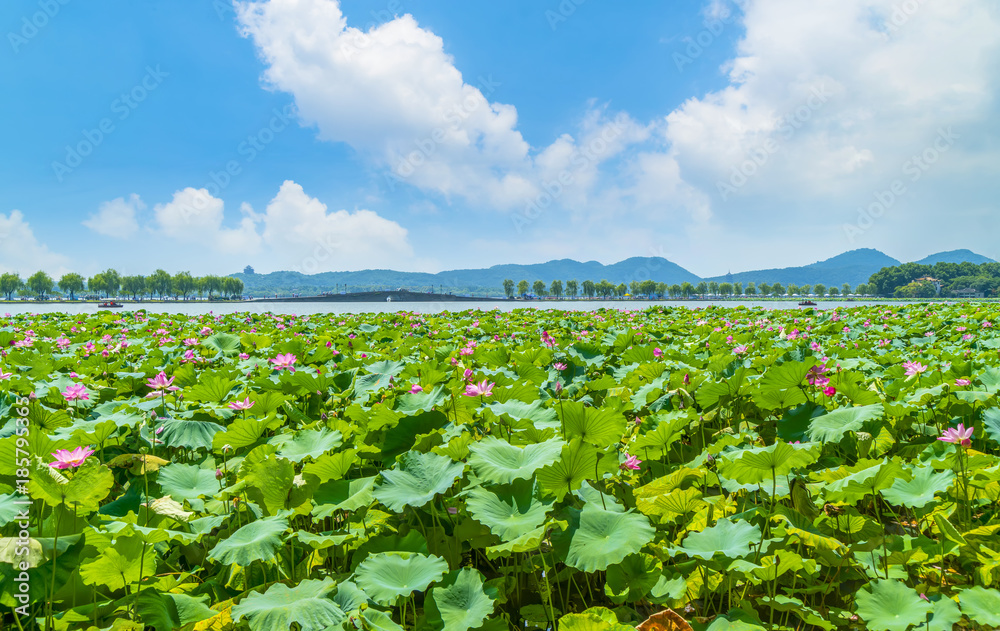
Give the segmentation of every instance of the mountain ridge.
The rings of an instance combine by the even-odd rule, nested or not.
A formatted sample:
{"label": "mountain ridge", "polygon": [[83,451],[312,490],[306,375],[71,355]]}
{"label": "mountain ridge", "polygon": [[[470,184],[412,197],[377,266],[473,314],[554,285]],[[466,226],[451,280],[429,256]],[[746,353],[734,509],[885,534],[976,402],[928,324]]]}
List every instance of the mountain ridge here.
{"label": "mountain ridge", "polygon": [[[231,274],[243,281],[247,292],[254,295],[295,292],[299,294],[405,288],[418,291],[437,291],[483,295],[503,295],[503,280],[509,278],[515,282],[543,280],[548,287],[552,280],[607,281],[615,284],[649,280],[671,284],[708,282],[775,283],[804,285],[821,283],[830,286],[866,284],[870,276],[884,267],[899,265],[900,261],[876,249],[862,248],[842,253],[824,260],[801,266],[748,271],[703,278],[663,257],[633,257],[607,265],[594,260],[582,262],[571,259],[556,259],[536,264],[501,264],[479,269],[474,268],[449,270],[436,273],[387,270],[365,270],[341,272],[325,272],[309,275],[291,271],[277,271],[265,274],[243,273]],[[916,262],[926,264],[939,261],[958,262],[965,260],[977,263],[993,260],[969,250],[953,250],[932,254]]]}

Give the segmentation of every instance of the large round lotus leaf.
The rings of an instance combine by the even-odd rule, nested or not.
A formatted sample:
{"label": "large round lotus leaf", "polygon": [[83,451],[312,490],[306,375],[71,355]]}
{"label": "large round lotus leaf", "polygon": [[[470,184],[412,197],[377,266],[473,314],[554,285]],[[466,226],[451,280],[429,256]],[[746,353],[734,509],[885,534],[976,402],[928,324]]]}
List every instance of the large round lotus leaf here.
{"label": "large round lotus leaf", "polygon": [[644,515],[632,512],[615,512],[587,503],[581,512],[574,512],[570,527],[565,531],[553,537],[556,548],[566,564],[586,572],[603,571],[613,564],[620,562],[630,554],[638,553],[641,548],[653,540],[655,530]]}
{"label": "large round lotus leaf", "polygon": [[219,483],[213,470],[201,468],[195,465],[179,463],[174,463],[161,468],[156,476],[162,490],[178,501],[190,500],[205,496],[211,497],[220,492]]}
{"label": "large round lotus leaf", "polygon": [[839,442],[847,431],[859,431],[865,423],[881,417],[884,413],[883,405],[879,403],[870,405],[837,409],[813,419],[807,432],[809,440],[819,442]]}
{"label": "large round lotus leaf", "polygon": [[937,472],[931,467],[921,467],[914,470],[914,476],[912,480],[908,481],[902,478],[895,480],[892,486],[882,491],[882,496],[891,503],[912,508],[920,508],[935,500],[935,493],[944,493],[950,486],[955,476],[953,471],[948,470]]}
{"label": "large round lotus leaf", "polygon": [[319,430],[307,430],[299,432],[279,446],[278,455],[293,462],[300,462],[306,458],[316,459],[327,452],[337,448],[343,443],[342,433],[338,430],[330,430],[324,427]]}
{"label": "large round lotus leaf", "polygon": [[643,599],[656,584],[662,575],[656,558],[646,554],[633,554],[625,558],[622,562],[609,567],[606,576],[607,580],[606,585],[614,596],[624,598],[629,602],[636,602]]}
{"label": "large round lotus leaf", "polygon": [[99,555],[80,566],[79,573],[85,584],[103,586],[113,590],[123,589],[127,584],[132,585],[144,578],[156,574],[157,553],[152,545],[145,545],[139,536],[120,536],[110,541],[110,545],[104,545]]}
{"label": "large round lotus leaf", "polygon": [[470,490],[467,497],[467,506],[474,519],[486,526],[504,541],[510,541],[542,525],[551,503],[542,501],[538,496],[535,486],[527,481],[521,481],[519,485],[506,485],[490,490],[478,486]]}
{"label": "large round lotus leaf", "polygon": [[286,519],[277,517],[267,517],[244,526],[229,536],[221,539],[219,543],[209,552],[208,558],[224,565],[232,563],[246,568],[254,561],[260,561],[269,562],[275,559],[275,551],[282,546],[281,536],[288,528],[288,523]]}
{"label": "large round lotus leaf", "polygon": [[312,510],[313,515],[320,518],[332,516],[338,510],[353,511],[369,506],[374,500],[373,492],[375,476],[348,480],[336,480],[322,484],[314,491],[313,500],[316,504]]}
{"label": "large round lotus leaf", "polygon": [[403,512],[407,506],[418,507],[425,505],[437,495],[449,489],[462,474],[464,469],[464,464],[433,453],[422,453],[410,451],[400,455],[397,463],[392,469],[381,472],[384,482],[376,488],[374,494],[376,499],[394,512]]}
{"label": "large round lotus leaf", "polygon": [[871,591],[861,590],[856,597],[858,615],[866,622],[867,628],[873,631],[907,631],[911,625],[919,625],[925,621],[928,613],[932,611],[932,604],[921,599],[915,590],[896,580],[878,580],[871,584]]}
{"label": "large round lotus leaf", "polygon": [[268,514],[272,515],[285,508],[289,494],[294,482],[295,473],[292,463],[276,454],[273,445],[260,445],[252,450],[242,461],[239,468],[239,476],[246,484],[250,499],[266,509]]}
{"label": "large round lotus leaf", "polygon": [[560,456],[564,442],[555,438],[536,444],[531,444],[521,448],[491,436],[470,447],[471,454],[468,461],[475,471],[477,476],[487,482],[495,484],[505,484],[517,479],[529,479],[539,469],[555,462]]}
{"label": "large round lotus leaf", "polygon": [[204,346],[217,352],[228,356],[238,354],[241,347],[240,339],[238,336],[226,333],[216,333],[205,339],[201,342]]}
{"label": "large round lotus leaf", "polygon": [[785,476],[795,468],[809,465],[818,458],[821,446],[817,444],[791,445],[782,441],[766,447],[747,449],[725,458],[720,466],[720,474],[741,484],[759,484],[765,481],[772,481],[775,476]]}
{"label": "large round lotus leaf", "polygon": [[253,592],[232,608],[232,618],[235,623],[247,617],[251,631],[270,631],[280,629],[291,629],[294,622],[301,631],[321,631],[333,625],[339,625],[347,616],[328,595],[336,589],[336,584],[330,576],[322,580],[303,580],[292,589],[281,583],[274,584],[263,593]]}
{"label": "large round lotus leaf", "polygon": [[448,567],[447,563],[442,557],[403,552],[386,552],[369,556],[358,567],[355,573],[355,582],[373,600],[384,605],[392,605],[399,597],[407,597],[414,592],[426,590],[430,584],[441,579]]}
{"label": "large round lotus leaf", "polygon": [[494,610],[494,600],[484,590],[483,574],[472,568],[464,568],[459,571],[453,572],[440,583],[431,588],[426,607],[428,620],[435,627],[447,631],[465,631],[479,627]]}
{"label": "large round lotus leaf", "polygon": [[224,431],[224,427],[213,422],[171,418],[162,422],[161,426],[163,430],[158,439],[163,441],[166,446],[173,448],[200,449],[211,450],[214,434]]}
{"label": "large round lotus leaf", "polygon": [[750,553],[750,544],[758,542],[761,536],[760,528],[745,521],[719,520],[716,525],[699,532],[689,534],[678,548],[689,556],[710,560],[716,554],[720,554],[728,558],[740,558]]}
{"label": "large round lotus leaf", "polygon": [[963,615],[971,621],[984,625],[995,627],[1000,627],[1000,591],[993,589],[987,589],[977,586],[959,592],[959,601]]}

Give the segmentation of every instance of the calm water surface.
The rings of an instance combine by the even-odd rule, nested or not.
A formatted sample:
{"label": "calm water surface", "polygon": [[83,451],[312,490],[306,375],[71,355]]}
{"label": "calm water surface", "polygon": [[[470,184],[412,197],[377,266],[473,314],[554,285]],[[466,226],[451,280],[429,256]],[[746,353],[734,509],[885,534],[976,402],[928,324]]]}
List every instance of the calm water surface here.
{"label": "calm water surface", "polygon": [[[245,313],[312,314],[335,313],[386,313],[404,311],[420,313],[437,313],[446,311],[491,310],[511,311],[524,308],[534,309],[587,311],[601,309],[642,310],[651,307],[675,307],[695,309],[716,306],[779,309],[800,309],[796,300],[782,301],[617,301],[582,300],[574,301],[515,301],[499,300],[478,302],[387,302],[383,303],[365,302],[340,303],[332,302],[254,302],[228,303],[192,301],[188,302],[168,302],[126,303],[122,309],[99,309],[95,303],[73,303],[13,302],[0,304],[0,312],[13,314],[42,313],[90,314],[105,311],[123,312],[141,309],[156,313],[184,314],[188,315]],[[909,303],[894,302],[890,303],[866,301],[830,301],[818,303],[814,309],[822,310],[883,304],[900,305]]]}

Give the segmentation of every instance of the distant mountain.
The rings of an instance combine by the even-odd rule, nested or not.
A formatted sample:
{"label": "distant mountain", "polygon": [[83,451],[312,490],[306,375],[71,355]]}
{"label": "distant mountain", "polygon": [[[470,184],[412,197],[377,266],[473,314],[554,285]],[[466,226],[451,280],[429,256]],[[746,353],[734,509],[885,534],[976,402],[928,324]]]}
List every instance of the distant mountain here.
{"label": "distant mountain", "polygon": [[741,282],[745,285],[750,282],[759,283],[772,283],[779,282],[785,285],[824,284],[828,286],[839,286],[846,282],[854,286],[868,282],[870,276],[884,267],[899,265],[899,261],[877,250],[868,248],[854,250],[806,266],[760,270],[736,273],[705,279],[721,282]]}
{"label": "distant mountain", "polygon": [[966,249],[960,249],[930,255],[916,262],[919,264],[932,265],[939,262],[956,263],[968,262],[979,265],[985,263],[995,262],[994,260]]}
{"label": "distant mountain", "polygon": [[553,280],[591,280],[597,282],[604,280],[616,284],[649,279],[670,284],[687,282],[698,283],[701,279],[696,275],[668,260],[658,257],[634,257],[607,266],[596,261],[580,262],[569,259],[554,260],[546,263],[523,265],[506,264],[483,269],[466,269],[445,271],[436,274],[405,272],[389,270],[367,270],[352,272],[327,272],[311,275],[287,271],[280,271],[267,274],[245,273],[232,274],[244,282],[246,292],[251,295],[285,294],[292,292],[306,295],[326,292],[405,288],[418,291],[442,291],[462,294],[503,295],[503,281],[508,278],[516,282],[527,280],[530,284],[540,279],[548,285]]}

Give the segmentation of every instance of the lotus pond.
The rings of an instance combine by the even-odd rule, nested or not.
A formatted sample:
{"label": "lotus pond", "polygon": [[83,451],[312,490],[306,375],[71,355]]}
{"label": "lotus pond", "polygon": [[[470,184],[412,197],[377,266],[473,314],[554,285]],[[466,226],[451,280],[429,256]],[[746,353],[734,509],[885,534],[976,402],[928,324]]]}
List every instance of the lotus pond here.
{"label": "lotus pond", "polygon": [[569,631],[814,629],[933,630],[1000,627],[1000,524],[995,503],[1000,495],[1000,361],[999,306],[911,305],[812,312],[738,308],[499,312],[191,316],[145,313],[17,315],[0,320],[0,629],[373,630],[564,629]]}

